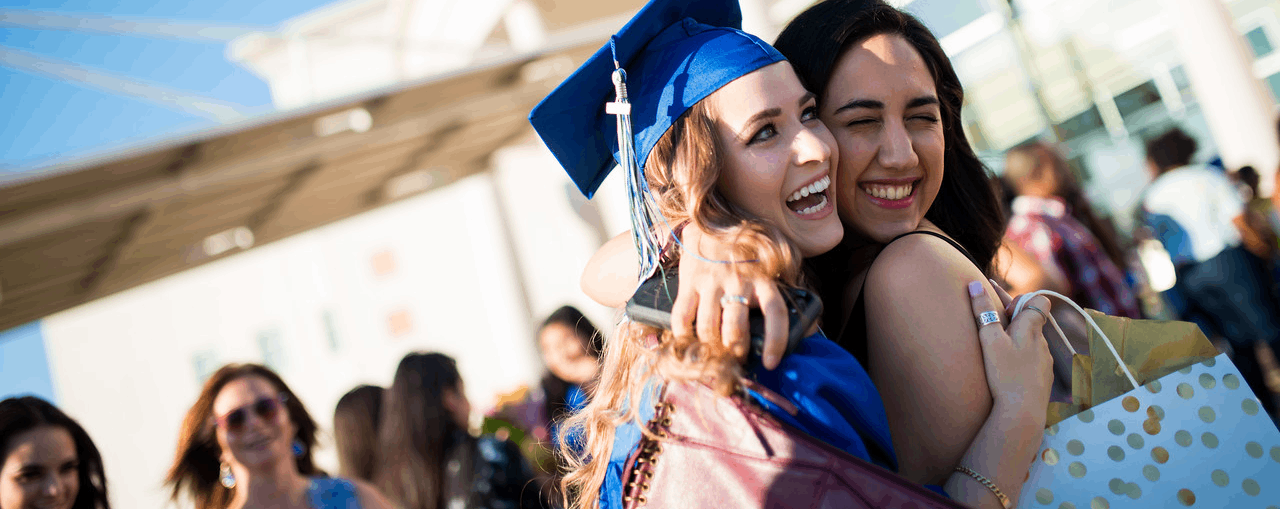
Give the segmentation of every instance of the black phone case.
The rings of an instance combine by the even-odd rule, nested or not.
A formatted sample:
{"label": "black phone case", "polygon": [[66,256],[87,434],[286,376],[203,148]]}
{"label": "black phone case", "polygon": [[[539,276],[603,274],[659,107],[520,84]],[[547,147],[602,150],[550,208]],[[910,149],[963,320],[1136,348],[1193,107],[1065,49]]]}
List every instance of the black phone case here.
{"label": "black phone case", "polygon": [[[676,298],[679,284],[677,268],[665,268],[641,284],[631,299],[626,303],[625,310],[630,319],[639,323],[667,330],[671,330],[671,309]],[[790,354],[804,337],[806,332],[821,315],[822,309],[821,300],[811,292],[802,289],[785,287],[783,295],[787,301],[789,320],[789,333],[786,353]],[[764,339],[764,318],[760,309],[752,308],[749,317],[749,330],[751,345],[748,362],[754,364],[760,361]]]}

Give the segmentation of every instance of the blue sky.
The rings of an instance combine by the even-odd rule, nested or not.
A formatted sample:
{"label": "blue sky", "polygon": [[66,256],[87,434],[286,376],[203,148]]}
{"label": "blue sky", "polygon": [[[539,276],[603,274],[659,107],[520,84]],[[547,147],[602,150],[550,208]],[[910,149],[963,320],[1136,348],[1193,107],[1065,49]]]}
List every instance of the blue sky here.
{"label": "blue sky", "polygon": [[[88,88],[75,83],[0,66],[0,113],[5,117],[0,127],[0,174],[39,169],[57,161],[107,151],[116,146],[217,126],[216,121],[132,97]],[[268,86],[262,80],[226,59],[224,41],[187,41],[54,30],[38,30],[0,25],[0,50],[12,50],[164,86],[174,90],[241,105],[253,115],[272,111]],[[169,0],[73,0],[61,2],[0,0],[0,9],[54,13],[65,15],[92,15],[225,26],[251,25],[271,26],[331,2],[327,0],[207,0],[196,2]]]}

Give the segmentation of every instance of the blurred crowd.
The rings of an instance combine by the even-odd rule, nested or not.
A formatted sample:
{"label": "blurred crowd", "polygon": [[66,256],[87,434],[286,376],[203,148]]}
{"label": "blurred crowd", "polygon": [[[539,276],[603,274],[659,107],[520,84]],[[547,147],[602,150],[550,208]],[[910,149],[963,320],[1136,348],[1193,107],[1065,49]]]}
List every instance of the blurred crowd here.
{"label": "blurred crowd", "polygon": [[[1014,294],[1043,289],[1055,290],[1088,307],[1116,317],[1176,319],[1196,323],[1232,359],[1274,417],[1280,388],[1280,374],[1273,348],[1280,340],[1280,219],[1276,199],[1261,196],[1259,171],[1250,166],[1227,170],[1218,159],[1202,164],[1192,163],[1199,143],[1177,127],[1145,142],[1146,166],[1152,182],[1142,193],[1132,236],[1119,233],[1109,218],[1096,212],[1083,193],[1079,176],[1056,146],[1038,141],[1016,147],[1007,152],[1005,172],[994,182],[1003,194],[1008,224],[996,267],[1003,284]],[[1137,250],[1146,241],[1156,241],[1160,254],[1175,268],[1173,287],[1155,291]]]}
{"label": "blurred crowd", "polygon": [[[558,439],[556,422],[585,403],[587,392],[596,374],[603,338],[582,313],[568,305],[550,314],[536,336],[547,369],[538,386],[509,395],[485,418],[477,433],[462,377],[453,358],[437,352],[410,352],[398,365],[390,388],[361,385],[344,394],[334,409],[334,436],[339,460],[338,472],[326,473],[317,467],[312,457],[320,430],[311,413],[280,376],[260,364],[227,364],[209,377],[183,420],[173,462],[165,481],[175,502],[191,503],[198,509],[234,507],[305,507],[315,509],[420,509],[467,508],[514,509],[558,506],[557,471],[551,449]],[[50,403],[32,396],[0,400],[0,507],[18,509],[45,508],[110,509],[103,460],[88,433],[78,423]]]}

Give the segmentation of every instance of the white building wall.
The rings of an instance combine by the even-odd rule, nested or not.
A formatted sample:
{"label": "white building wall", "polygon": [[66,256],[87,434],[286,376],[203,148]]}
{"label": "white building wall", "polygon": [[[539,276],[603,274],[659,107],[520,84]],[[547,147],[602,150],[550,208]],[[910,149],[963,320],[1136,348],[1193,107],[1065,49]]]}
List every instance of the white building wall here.
{"label": "white building wall", "polygon": [[[333,407],[341,395],[359,383],[389,384],[400,357],[414,350],[439,350],[457,358],[477,415],[489,407],[497,395],[535,381],[542,371],[531,324],[527,321],[487,176],[476,176],[436,191],[252,250],[45,318],[45,339],[60,405],[90,431],[104,454],[114,505],[121,507],[163,507],[167,498],[161,483],[172,458],[181,419],[199,392],[198,357],[207,360],[210,371],[225,362],[264,362],[261,336],[277,334],[279,345],[275,366],[322,426],[324,442],[329,444]],[[607,330],[612,312],[589,302],[578,289],[580,270],[596,247],[596,235],[572,211],[562,196],[566,178],[557,166],[526,164],[505,171],[518,177],[500,187],[511,199],[518,254],[528,280],[534,319],[564,303],[576,304]],[[400,310],[408,313],[411,328],[399,337],[390,331],[389,315]],[[390,253],[396,269],[384,276],[375,274],[372,258],[379,253]],[[550,158],[535,144],[511,153],[526,163]],[[324,447],[318,456],[323,469],[336,469],[332,447]],[[323,316],[332,312],[338,348],[330,346]]]}

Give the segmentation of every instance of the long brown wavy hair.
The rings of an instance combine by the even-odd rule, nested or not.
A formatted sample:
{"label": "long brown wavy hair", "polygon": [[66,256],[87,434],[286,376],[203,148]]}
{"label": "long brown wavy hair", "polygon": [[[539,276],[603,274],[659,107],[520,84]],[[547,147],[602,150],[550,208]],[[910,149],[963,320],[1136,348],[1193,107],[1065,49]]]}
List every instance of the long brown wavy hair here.
{"label": "long brown wavy hair", "polygon": [[[599,489],[605,477],[617,426],[628,422],[639,423],[639,403],[646,388],[656,383],[706,383],[723,396],[737,391],[742,369],[739,359],[720,342],[701,342],[695,337],[678,337],[670,332],[624,321],[605,346],[599,383],[589,404],[580,412],[567,419],[561,429],[560,453],[568,470],[561,483],[567,506],[573,509],[596,508],[599,504]],[[714,120],[704,100],[687,111],[657,143],[646,162],[645,173],[659,209],[672,225],[687,221],[737,248],[733,259],[754,261],[732,264],[743,274],[764,274],[790,285],[802,285],[801,254],[775,227],[728,202],[717,189],[723,150],[717,141]],[[643,426],[642,432],[655,439]]]}
{"label": "long brown wavy hair", "polygon": [[176,502],[184,490],[188,491],[198,509],[225,509],[232,499],[233,492],[219,484],[221,450],[216,437],[213,412],[214,401],[222,389],[231,382],[242,378],[257,377],[264,379],[285,397],[285,406],[290,420],[297,430],[295,439],[303,445],[303,453],[295,457],[298,473],[307,477],[326,475],[315,467],[312,454],[316,444],[317,425],[300,401],[279,376],[267,367],[257,364],[246,363],[224,365],[206,381],[197,399],[185,416],[180,432],[174,461],[166,478],[166,484],[172,487],[171,500]]}

